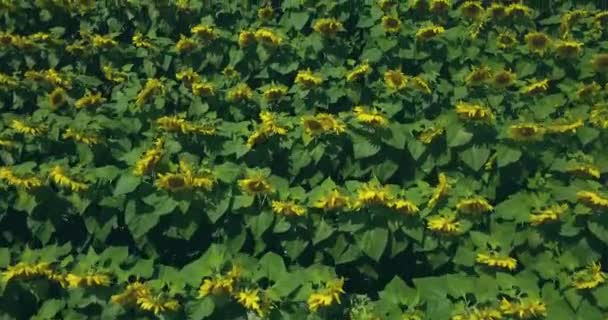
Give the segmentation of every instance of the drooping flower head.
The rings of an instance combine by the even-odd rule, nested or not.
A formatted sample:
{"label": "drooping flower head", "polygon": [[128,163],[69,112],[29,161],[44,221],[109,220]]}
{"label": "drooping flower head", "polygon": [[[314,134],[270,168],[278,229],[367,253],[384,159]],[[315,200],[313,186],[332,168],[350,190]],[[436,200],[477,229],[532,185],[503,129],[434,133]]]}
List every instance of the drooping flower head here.
{"label": "drooping flower head", "polygon": [[512,316],[518,319],[533,319],[546,316],[547,312],[547,308],[544,302],[541,301],[541,300],[529,298],[520,299],[514,302],[503,298],[501,302],[499,307],[504,316],[505,315]]}
{"label": "drooping flower head", "polygon": [[323,80],[321,76],[314,73],[308,68],[309,69],[297,71],[298,72],[295,79],[295,83],[300,85],[304,87],[305,88],[310,88],[318,86],[322,84]]}
{"label": "drooping flower head", "polygon": [[334,134],[338,135],[346,131],[346,125],[340,120],[331,114],[325,113],[319,113],[313,116],[305,116],[301,118],[302,124],[303,125],[305,134],[312,136],[317,136],[325,134]]}
{"label": "drooping flower head", "polygon": [[536,141],[541,140],[546,132],[546,129],[542,126],[538,124],[534,123],[519,123],[521,124],[516,124],[509,126],[508,130],[510,138],[519,141]]}
{"label": "drooping flower head", "polygon": [[561,41],[555,45],[555,53],[558,58],[570,59],[575,58],[579,56],[583,46],[583,42],[571,41]]}
{"label": "drooping flower head", "polygon": [[509,87],[513,85],[517,79],[517,75],[513,72],[510,70],[502,70],[494,74],[492,81],[494,87],[503,89]]}
{"label": "drooping flower head", "polygon": [[549,48],[551,44],[551,40],[545,33],[541,32],[529,32],[525,37],[526,42],[529,50],[542,56]]}
{"label": "drooping flower head", "polygon": [[476,197],[467,198],[459,201],[456,206],[459,212],[467,214],[479,214],[491,211],[495,208],[484,198],[478,196]]}
{"label": "drooping flower head", "polygon": [[385,115],[375,108],[371,110],[364,106],[356,106],[353,110],[355,118],[359,123],[369,126],[374,127],[383,127],[388,124],[388,120]]}
{"label": "drooping flower head", "polygon": [[406,75],[400,70],[394,69],[396,70],[389,70],[385,71],[384,76],[384,82],[386,87],[391,91],[399,91],[405,89],[407,86],[408,79]]}
{"label": "drooping flower head", "polygon": [[586,269],[576,272],[572,277],[572,284],[575,288],[579,290],[590,289],[594,288],[602,284],[606,281],[606,275],[601,270],[601,266],[600,262],[594,262],[589,265]]}
{"label": "drooping flower head", "polygon": [[325,194],[314,203],[313,207],[329,211],[339,210],[344,209],[350,208],[350,201],[349,197],[344,194],[337,189],[333,189],[332,191]]}
{"label": "drooping flower head", "polygon": [[242,192],[246,194],[253,195],[265,195],[273,192],[274,189],[268,180],[267,175],[259,170],[249,172],[245,178],[238,180],[238,185]]}
{"label": "drooping flower head", "polygon": [[587,191],[583,190],[576,193],[578,201],[587,206],[595,209],[606,210],[608,209],[608,198],[603,196],[597,192],[591,191]]}
{"label": "drooping flower head", "polygon": [[517,265],[517,260],[511,257],[502,255],[494,251],[487,253],[477,253],[476,258],[476,262],[490,267],[495,267],[505,269],[512,271],[516,269]]}
{"label": "drooping flower head", "polygon": [[432,25],[428,26],[422,27],[418,29],[415,36],[416,36],[417,41],[422,42],[428,41],[432,39],[445,32],[445,31],[444,27],[435,25]]}
{"label": "drooping flower head", "polygon": [[279,46],[282,42],[283,40],[281,37],[271,30],[267,28],[261,28],[256,31],[254,35],[256,40],[260,43],[267,47],[275,47]]}
{"label": "drooping flower head", "polygon": [[484,13],[484,9],[479,1],[466,1],[460,6],[461,13],[464,17],[475,20],[480,18],[482,17]]}
{"label": "drooping flower head", "polygon": [[316,21],[313,25],[313,29],[317,32],[326,37],[332,38],[336,36],[338,32],[343,30],[343,25],[339,20],[332,18],[321,18]]}
{"label": "drooping flower head", "polygon": [[561,216],[568,210],[568,205],[564,203],[560,205],[553,205],[543,210],[530,214],[529,220],[531,225],[537,226],[553,222],[558,221]]}
{"label": "drooping flower head", "polygon": [[593,69],[597,72],[603,73],[604,72],[608,71],[608,54],[606,53],[599,53],[601,54],[596,54],[592,57],[591,62]]}
{"label": "drooping flower head", "polygon": [[359,65],[358,65],[351,71],[347,74],[346,78],[348,82],[354,82],[359,80],[363,78],[368,74],[371,72],[371,68],[369,64],[365,62]]}
{"label": "drooping flower head", "polygon": [[428,218],[427,223],[427,228],[432,231],[445,235],[455,235],[461,233],[462,229],[461,222],[458,221],[455,215],[439,215]]}
{"label": "drooping flower head", "polygon": [[308,307],[310,311],[314,312],[318,311],[322,307],[332,306],[335,303],[341,304],[340,295],[341,294],[346,292],[343,290],[344,280],[345,279],[341,278],[339,279],[333,280],[326,283],[324,288],[312,293],[309,297],[307,301]]}
{"label": "drooping flower head", "polygon": [[490,108],[486,107],[477,104],[462,102],[456,103],[456,112],[459,117],[466,120],[473,121],[483,122],[487,123],[491,122],[495,118],[494,114]]}

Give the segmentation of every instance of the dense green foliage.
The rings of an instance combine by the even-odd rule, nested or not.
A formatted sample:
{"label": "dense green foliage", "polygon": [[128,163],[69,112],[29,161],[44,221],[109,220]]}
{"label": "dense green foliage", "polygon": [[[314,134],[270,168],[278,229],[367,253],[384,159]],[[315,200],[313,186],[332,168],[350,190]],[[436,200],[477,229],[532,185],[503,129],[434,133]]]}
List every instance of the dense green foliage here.
{"label": "dense green foliage", "polygon": [[551,5],[504,0],[491,4],[472,1],[424,0],[395,1],[293,0],[258,5],[242,1],[147,1],[1,0],[0,5],[0,197],[0,319],[340,319],[473,320],[546,318],[551,320],[602,319],[608,314],[608,288],[602,268],[608,246],[607,131],[608,10],[575,1],[552,1]]}

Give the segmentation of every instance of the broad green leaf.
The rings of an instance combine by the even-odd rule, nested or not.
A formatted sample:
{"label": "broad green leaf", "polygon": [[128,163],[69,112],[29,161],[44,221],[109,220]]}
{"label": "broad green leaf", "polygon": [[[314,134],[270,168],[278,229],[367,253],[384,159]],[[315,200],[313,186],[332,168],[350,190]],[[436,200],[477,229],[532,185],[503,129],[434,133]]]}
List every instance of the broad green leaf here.
{"label": "broad green leaf", "polygon": [[375,261],[379,261],[385,249],[388,242],[388,230],[381,228],[374,228],[363,232],[358,241],[360,247],[363,252]]}

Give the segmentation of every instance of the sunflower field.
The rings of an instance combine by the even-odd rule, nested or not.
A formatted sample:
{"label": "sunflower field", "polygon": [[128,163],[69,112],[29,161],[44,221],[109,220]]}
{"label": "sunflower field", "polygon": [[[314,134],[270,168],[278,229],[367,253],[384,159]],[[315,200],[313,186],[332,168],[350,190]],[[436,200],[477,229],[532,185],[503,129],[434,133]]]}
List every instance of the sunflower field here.
{"label": "sunflower field", "polygon": [[608,248],[608,10],[602,1],[317,0],[252,1],[242,0],[0,0],[0,319],[210,319],[491,320],[502,319],[599,320],[608,318],[607,252]]}

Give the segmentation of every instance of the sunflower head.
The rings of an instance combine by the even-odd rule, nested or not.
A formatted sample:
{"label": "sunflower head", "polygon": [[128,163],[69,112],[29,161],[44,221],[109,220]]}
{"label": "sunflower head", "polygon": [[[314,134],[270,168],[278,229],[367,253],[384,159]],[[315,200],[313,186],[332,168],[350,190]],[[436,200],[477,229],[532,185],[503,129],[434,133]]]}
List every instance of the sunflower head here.
{"label": "sunflower head", "polygon": [[496,3],[493,3],[488,9],[488,13],[489,17],[493,20],[499,20],[505,18],[507,15],[506,11],[506,7],[504,5]]}
{"label": "sunflower head", "polygon": [[515,82],[517,78],[517,75],[513,72],[509,70],[502,70],[494,74],[492,81],[494,86],[498,88],[506,88],[512,86]]}
{"label": "sunflower head", "polygon": [[465,1],[461,6],[461,14],[465,17],[469,19],[478,19],[482,17],[484,13],[484,9],[479,1]]}
{"label": "sunflower head", "polygon": [[532,123],[520,123],[522,124],[517,124],[509,126],[509,134],[512,139],[519,141],[536,141],[542,139],[547,129],[538,124]]}
{"label": "sunflower head", "polygon": [[400,70],[387,70],[384,74],[384,81],[387,88],[392,91],[398,91],[406,88],[408,79],[404,73]]}
{"label": "sunflower head", "polygon": [[396,17],[386,15],[382,17],[382,26],[386,33],[397,33],[400,31],[401,25],[401,21]]}
{"label": "sunflower head", "polygon": [[270,6],[266,6],[259,8],[257,12],[258,18],[261,20],[270,20],[274,15],[274,11],[272,7]]}
{"label": "sunflower head", "polygon": [[483,66],[478,66],[474,67],[469,74],[465,77],[465,81],[468,86],[478,86],[484,84],[489,80],[490,80],[492,76],[492,72],[490,68],[486,66],[482,65]]}
{"label": "sunflower head", "polygon": [[510,31],[505,31],[498,34],[497,39],[497,44],[500,49],[505,49],[513,47],[517,42],[517,40],[514,33]]}
{"label": "sunflower head", "polygon": [[526,34],[525,38],[528,48],[532,52],[534,52],[542,55],[549,47],[551,43],[551,39],[543,32],[531,32]]}
{"label": "sunflower head", "polygon": [[608,54],[606,53],[601,53],[593,56],[591,62],[593,69],[597,72],[604,72],[608,71]]}
{"label": "sunflower head", "polygon": [[244,30],[239,33],[238,38],[238,42],[240,47],[242,48],[247,47],[255,43],[255,36],[254,32],[246,30]]}
{"label": "sunflower head", "polygon": [[451,4],[449,0],[432,0],[430,4],[429,5],[429,9],[432,13],[437,14],[442,14],[446,12],[450,9]]}
{"label": "sunflower head", "polygon": [[338,20],[333,18],[321,18],[316,21],[313,26],[313,29],[317,32],[326,37],[330,37],[331,38],[336,36],[338,32],[342,31],[343,27],[342,23]]}
{"label": "sunflower head", "polygon": [[562,58],[575,58],[579,56],[582,49],[583,43],[574,41],[562,41],[556,45],[555,49],[555,53],[557,57]]}
{"label": "sunflower head", "polygon": [[441,34],[445,32],[445,30],[442,26],[432,25],[430,26],[422,27],[417,30],[416,34],[416,38],[417,40],[422,42],[430,40]]}
{"label": "sunflower head", "polygon": [[67,95],[64,89],[60,87],[56,87],[49,95],[49,102],[51,106],[51,107],[56,108],[62,105],[66,102]]}

